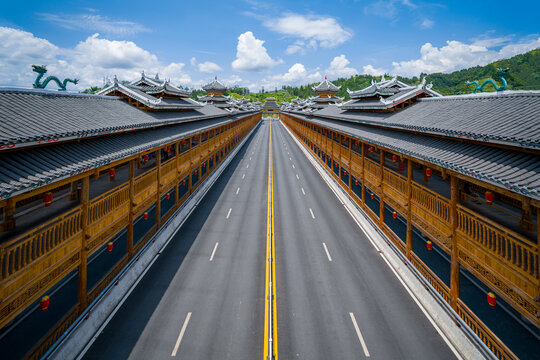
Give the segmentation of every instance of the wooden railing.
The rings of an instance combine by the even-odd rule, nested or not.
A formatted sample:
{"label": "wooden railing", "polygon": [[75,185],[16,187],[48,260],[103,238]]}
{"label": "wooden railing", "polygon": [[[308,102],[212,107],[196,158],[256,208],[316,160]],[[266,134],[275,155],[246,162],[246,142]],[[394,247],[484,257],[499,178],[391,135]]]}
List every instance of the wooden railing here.
{"label": "wooden railing", "polygon": [[380,182],[380,166],[377,164],[372,160],[366,157],[364,159],[365,173],[365,177],[373,184],[377,186]]}
{"label": "wooden railing", "polygon": [[532,282],[538,284],[535,280],[539,278],[538,251],[537,244],[534,244],[522,236],[492,221],[478,215],[463,206],[458,205],[458,224],[457,231],[460,233],[462,242],[467,242],[474,243],[474,249],[464,244],[470,251],[479,248],[492,255],[523,275],[529,278]]}
{"label": "wooden railing", "polygon": [[63,243],[70,240],[80,232],[81,214],[81,209],[79,206],[58,217],[49,221],[22,235],[6,243],[0,244],[0,280],[5,279],[26,268],[29,264],[50,252]]}
{"label": "wooden railing", "polygon": [[450,209],[449,200],[440,195],[435,192],[428,189],[418,184],[414,183],[412,185],[412,200],[415,204],[420,206],[429,212],[430,216],[434,216],[438,219],[444,222],[448,225],[450,224],[450,215],[451,217]]}
{"label": "wooden railing", "polygon": [[385,188],[387,186],[392,188],[396,192],[395,196],[396,195],[400,196],[400,203],[404,204],[406,200],[407,195],[408,191],[407,179],[400,175],[396,174],[390,170],[384,169],[383,179]]}
{"label": "wooden railing", "polygon": [[92,224],[114,211],[120,206],[125,203],[129,200],[129,188],[127,183],[126,183],[114,188],[99,196],[91,200],[90,205],[88,209],[88,223]]}
{"label": "wooden railing", "polygon": [[457,310],[458,315],[464,320],[471,329],[486,345],[498,359],[507,360],[517,360],[518,358],[509,348],[505,346],[503,342],[469,309],[460,299],[458,299]]}

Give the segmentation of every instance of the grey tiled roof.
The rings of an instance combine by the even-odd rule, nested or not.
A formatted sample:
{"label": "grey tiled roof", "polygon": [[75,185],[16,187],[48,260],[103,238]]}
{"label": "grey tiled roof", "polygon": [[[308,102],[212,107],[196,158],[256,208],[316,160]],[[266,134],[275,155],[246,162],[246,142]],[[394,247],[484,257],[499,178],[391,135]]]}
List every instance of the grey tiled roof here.
{"label": "grey tiled roof", "polygon": [[334,106],[329,106],[314,113],[315,116],[342,120],[364,124],[451,137],[460,138],[476,141],[502,144],[532,149],[540,150],[540,92],[526,91],[511,92],[507,91],[502,93],[488,93],[460,96],[449,96],[434,98],[423,98],[402,110],[390,113],[379,113],[355,111],[348,111],[342,107]]}
{"label": "grey tiled roof", "polygon": [[145,128],[228,115],[228,113],[213,106],[209,105],[193,110],[158,112],[148,112],[131,105],[117,97],[80,94],[53,91],[10,89],[0,89],[0,151],[13,148],[17,148],[42,143],[57,142]]}
{"label": "grey tiled roof", "polygon": [[295,114],[294,116],[321,125],[331,128],[349,135],[418,159],[426,161],[457,172],[536,199],[540,199],[540,163],[538,155],[499,148],[490,147],[478,144],[462,143],[458,141],[370,126]]}
{"label": "grey tiled roof", "polygon": [[29,148],[0,154],[0,199],[1,199],[81,173],[133,155],[146,150],[180,139],[193,133],[224,124],[247,115],[245,113],[232,116],[179,124],[129,133],[116,134],[104,137],[88,139],[81,142],[72,142],[52,145],[45,147]]}
{"label": "grey tiled roof", "polygon": [[325,80],[323,81],[318,85],[312,88],[316,91],[331,91],[336,92],[341,88],[328,81],[325,77]]}
{"label": "grey tiled roof", "polygon": [[212,82],[203,86],[203,90],[208,91],[223,91],[223,92],[227,90],[227,87],[217,80],[217,78],[215,78]]}

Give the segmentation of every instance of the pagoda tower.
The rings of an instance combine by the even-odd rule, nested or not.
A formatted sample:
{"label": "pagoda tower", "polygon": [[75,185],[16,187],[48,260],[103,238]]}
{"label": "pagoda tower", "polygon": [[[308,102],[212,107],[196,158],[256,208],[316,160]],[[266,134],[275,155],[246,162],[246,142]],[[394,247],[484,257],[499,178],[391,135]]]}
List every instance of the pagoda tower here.
{"label": "pagoda tower", "polygon": [[215,106],[219,108],[229,108],[230,106],[229,102],[231,98],[223,94],[227,91],[227,87],[217,80],[217,75],[212,83],[206,84],[201,88],[206,91],[207,95],[198,97],[199,100]]}
{"label": "pagoda tower", "polygon": [[337,86],[332,83],[333,82],[328,81],[326,75],[323,82],[312,88],[317,93],[317,97],[311,97],[309,100],[312,102],[309,107],[316,109],[320,109],[324,108],[333,103],[339,103],[344,99],[335,96],[336,92],[341,88]]}

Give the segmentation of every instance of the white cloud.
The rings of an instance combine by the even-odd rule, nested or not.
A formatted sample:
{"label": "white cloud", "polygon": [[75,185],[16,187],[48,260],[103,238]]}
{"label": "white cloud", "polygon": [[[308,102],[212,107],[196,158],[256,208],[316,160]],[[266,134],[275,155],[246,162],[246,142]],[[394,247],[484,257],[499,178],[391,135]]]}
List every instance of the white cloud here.
{"label": "white cloud", "polygon": [[260,85],[264,86],[268,90],[276,88],[280,88],[284,85],[293,86],[310,83],[321,80],[321,75],[316,69],[312,72],[308,72],[303,64],[299,63],[296,63],[290,67],[286,73],[282,74],[275,75],[267,77],[261,80]]}
{"label": "white cloud", "polygon": [[435,22],[429,19],[424,19],[421,24],[421,27],[425,29],[430,29],[434,26]]}
{"label": "white cloud", "polygon": [[336,78],[346,78],[359,73],[355,68],[349,67],[350,61],[343,55],[336,56],[331,62],[329,68],[325,71],[329,77]]}
{"label": "white cloud", "polygon": [[[55,24],[61,27],[71,30],[83,30],[93,32],[97,32],[115,35],[131,35],[143,32],[150,32],[151,30],[140,24],[133,22],[122,20],[115,20],[108,17],[94,14],[62,14],[38,13],[37,15],[44,20]],[[98,10],[92,9],[86,9],[89,11],[95,12]]]}
{"label": "white cloud", "polygon": [[201,63],[198,64],[196,58],[192,57],[190,61],[192,67],[194,67],[197,71],[208,74],[216,73],[222,70],[222,69],[218,64],[208,61]]}
{"label": "white cloud", "polygon": [[258,72],[270,69],[272,67],[282,62],[281,60],[277,61],[273,59],[269,56],[265,47],[264,46],[264,41],[256,38],[250,30],[238,36],[237,57],[232,63],[232,67],[235,71]]}
{"label": "white cloud", "polygon": [[300,55],[305,55],[305,51],[303,47],[297,44],[293,44],[295,45],[289,45],[285,51],[286,54],[291,55],[297,53],[302,54]]}
{"label": "white cloud", "polygon": [[[348,30],[344,29],[334,18],[311,15],[302,15],[289,13],[280,18],[267,20],[264,24],[267,28],[287,36],[303,39],[307,43],[306,47],[316,48],[319,46],[326,48],[331,48],[339,45],[347,41],[352,37],[352,33]],[[299,51],[297,48],[301,46],[299,42],[291,46],[287,49],[289,52],[294,50]]]}
{"label": "white cloud", "polygon": [[405,76],[414,76],[422,73],[449,72],[478,65],[482,66],[497,60],[514,56],[540,47],[540,38],[523,43],[505,45],[497,51],[492,49],[484,45],[500,44],[500,41],[491,42],[486,39],[478,46],[479,42],[467,44],[457,41],[447,41],[447,45],[440,48],[435,47],[431,43],[427,43],[422,46],[420,50],[420,58],[412,60],[397,62],[393,62],[393,73]]}
{"label": "white cloud", "polygon": [[36,74],[31,71],[31,64],[47,64],[48,75],[54,75],[60,78],[76,78],[80,80],[78,85],[69,84],[68,89],[79,90],[96,85],[102,85],[104,77],[111,78],[116,74],[120,80],[132,80],[140,76],[140,71],[144,69],[147,74],[159,73],[162,78],[170,78],[174,84],[183,85],[192,85],[192,80],[183,70],[184,64],[180,62],[172,62],[167,64],[160,62],[157,56],[137,46],[133,41],[113,41],[102,38],[95,34],[80,42],[72,49],[63,49],[56,46],[46,40],[35,37],[32,33],[10,28],[0,27],[0,77],[2,85],[26,87],[30,87]]}
{"label": "white cloud", "polygon": [[375,76],[379,76],[388,73],[388,71],[384,69],[380,68],[376,68],[369,64],[370,65],[363,66],[363,74]]}

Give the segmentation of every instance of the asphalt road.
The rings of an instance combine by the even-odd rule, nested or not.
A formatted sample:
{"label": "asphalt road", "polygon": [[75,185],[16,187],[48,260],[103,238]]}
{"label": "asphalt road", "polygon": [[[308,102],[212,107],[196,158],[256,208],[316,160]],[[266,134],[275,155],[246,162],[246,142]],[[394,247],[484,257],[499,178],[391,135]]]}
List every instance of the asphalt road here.
{"label": "asphalt road", "polygon": [[[261,359],[263,355],[265,264],[269,121],[265,121],[240,152],[119,310],[85,355],[84,359]],[[277,297],[277,340],[280,359],[362,359],[368,354],[375,359],[449,359],[454,355],[346,211],[288,135],[279,121],[273,121],[274,191]]]}
{"label": "asphalt road", "polygon": [[360,229],[284,129],[283,125],[273,126],[275,224],[278,346],[279,359],[360,359],[368,357],[375,359],[448,359],[456,357],[408,294]]}

